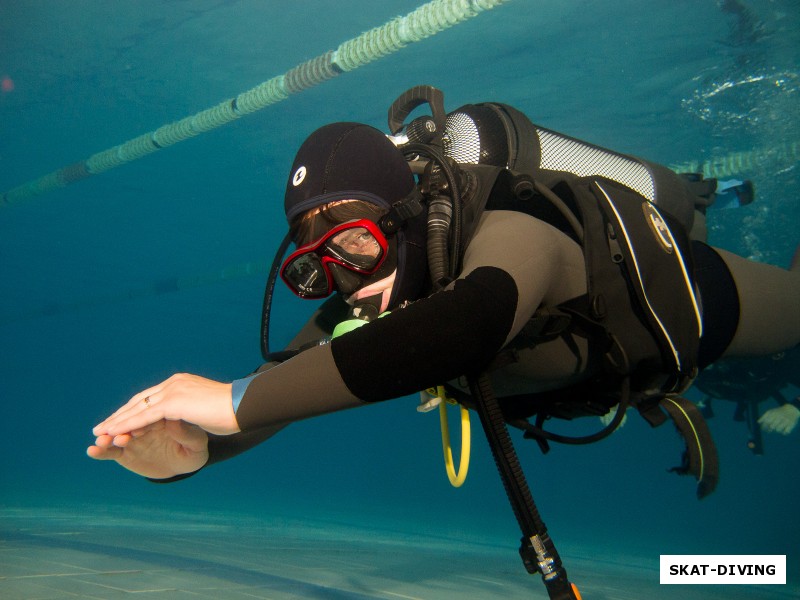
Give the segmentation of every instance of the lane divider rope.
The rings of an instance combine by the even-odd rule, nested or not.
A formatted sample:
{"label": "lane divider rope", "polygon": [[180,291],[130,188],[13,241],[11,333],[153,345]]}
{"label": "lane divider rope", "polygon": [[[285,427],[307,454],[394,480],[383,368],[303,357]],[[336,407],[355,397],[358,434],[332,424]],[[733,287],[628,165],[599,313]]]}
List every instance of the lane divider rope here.
{"label": "lane divider rope", "polygon": [[411,43],[418,42],[508,1],[504,0],[432,0],[405,16],[399,17],[343,43],[335,50],[327,52],[230,99],[224,101],[212,107],[144,134],[12,189],[0,195],[0,206],[7,206],[64,187],[69,184],[109,170],[220,126],[281,101],[294,94],[395,52]]}

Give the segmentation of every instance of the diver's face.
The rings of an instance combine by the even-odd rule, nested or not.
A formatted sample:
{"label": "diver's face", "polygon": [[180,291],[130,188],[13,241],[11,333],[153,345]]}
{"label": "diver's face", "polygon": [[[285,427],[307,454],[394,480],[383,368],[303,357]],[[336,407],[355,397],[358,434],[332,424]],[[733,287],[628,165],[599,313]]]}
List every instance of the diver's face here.
{"label": "diver's face", "polygon": [[[344,295],[347,302],[352,304],[359,299],[370,295],[382,294],[393,286],[395,273],[395,243],[393,239],[377,239],[364,227],[353,227],[331,237],[328,247],[330,252],[335,254],[350,265],[349,267],[339,263],[329,263],[329,269],[337,291]],[[353,269],[351,265],[358,265],[361,269]]]}
{"label": "diver's face", "polygon": [[281,277],[296,294],[305,298],[321,298],[329,295],[335,290],[347,295],[351,294],[363,286],[380,270],[388,255],[389,244],[377,224],[367,219],[356,219],[333,227],[316,240],[298,249],[286,260],[281,270]]}

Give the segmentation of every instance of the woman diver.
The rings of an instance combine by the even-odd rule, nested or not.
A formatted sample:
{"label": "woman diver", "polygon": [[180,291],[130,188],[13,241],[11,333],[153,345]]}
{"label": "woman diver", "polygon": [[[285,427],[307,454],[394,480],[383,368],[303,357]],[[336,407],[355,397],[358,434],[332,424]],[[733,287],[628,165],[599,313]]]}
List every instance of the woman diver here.
{"label": "woman diver", "polygon": [[[545,168],[545,130],[529,131],[505,142],[508,156],[490,166],[460,158],[427,160],[419,144],[400,145],[375,128],[357,123],[334,123],[312,133],[297,153],[286,187],[285,212],[297,250],[282,264],[281,279],[301,298],[323,298],[333,295],[295,337],[282,361],[270,360],[252,375],[229,383],[181,373],[142,391],[92,430],[96,438],[87,455],[97,460],[113,460],[129,470],[155,480],[180,479],[255,446],[294,421],[408,395],[446,382],[449,391],[467,405],[474,401],[462,377],[489,370],[496,394],[510,418],[540,414],[565,417],[605,413],[619,402],[622,382],[632,389],[630,404],[648,408],[648,401],[684,391],[698,372],[722,356],[767,355],[800,343],[800,268],[786,270],[746,259],[686,238],[692,224],[671,217],[669,203],[691,195],[679,176],[658,171],[660,199],[607,176],[566,175],[556,166]],[[504,105],[476,105],[473,122],[512,119],[525,119]],[[527,157],[519,142],[525,135],[539,138],[538,151]]]}

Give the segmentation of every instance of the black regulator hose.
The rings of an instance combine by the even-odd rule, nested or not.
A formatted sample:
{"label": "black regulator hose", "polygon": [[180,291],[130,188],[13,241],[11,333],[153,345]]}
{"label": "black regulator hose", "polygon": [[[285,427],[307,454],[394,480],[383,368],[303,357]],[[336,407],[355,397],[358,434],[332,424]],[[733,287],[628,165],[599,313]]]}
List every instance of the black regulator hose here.
{"label": "black regulator hose", "polygon": [[559,555],[535,504],[510,436],[498,401],[494,395],[488,375],[484,373],[479,376],[472,376],[468,378],[471,395],[476,400],[476,408],[513,511],[523,534],[520,550],[522,560],[529,574],[540,572],[551,600],[580,600],[577,590],[569,581]]}
{"label": "black regulator hose", "polygon": [[[452,281],[458,273],[461,250],[462,224],[462,207],[461,184],[459,176],[451,164],[450,160],[438,149],[430,145],[418,143],[410,143],[402,146],[402,151],[406,156],[417,155],[432,160],[441,171],[446,181],[450,200],[452,216],[450,222],[449,246],[450,257],[449,261],[448,276]],[[446,200],[446,196],[438,196]]]}
{"label": "black regulator hose", "polygon": [[270,317],[274,293],[275,285],[284,255],[292,240],[290,233],[287,232],[277,251],[272,264],[266,284],[264,298],[262,306],[261,334],[260,339],[261,354],[265,361],[270,361],[269,339]]}
{"label": "black regulator hose", "polygon": [[450,269],[449,242],[449,236],[452,219],[452,206],[449,198],[441,196],[433,196],[428,203],[427,246],[428,263],[431,278],[435,290],[445,287],[451,278]]}

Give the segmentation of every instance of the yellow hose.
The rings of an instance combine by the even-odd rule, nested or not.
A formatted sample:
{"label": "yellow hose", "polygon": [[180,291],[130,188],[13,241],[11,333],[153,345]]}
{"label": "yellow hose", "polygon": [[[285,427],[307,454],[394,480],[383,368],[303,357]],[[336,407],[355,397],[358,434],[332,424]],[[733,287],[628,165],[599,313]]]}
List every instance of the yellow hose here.
{"label": "yellow hose", "polygon": [[436,395],[442,400],[439,405],[440,420],[442,437],[442,442],[445,465],[449,481],[453,487],[461,487],[466,479],[469,467],[471,444],[471,433],[469,411],[464,407],[459,405],[461,420],[461,453],[458,471],[456,473],[450,439],[447,412],[447,405],[449,401],[446,397],[443,387],[439,386],[436,390]]}

